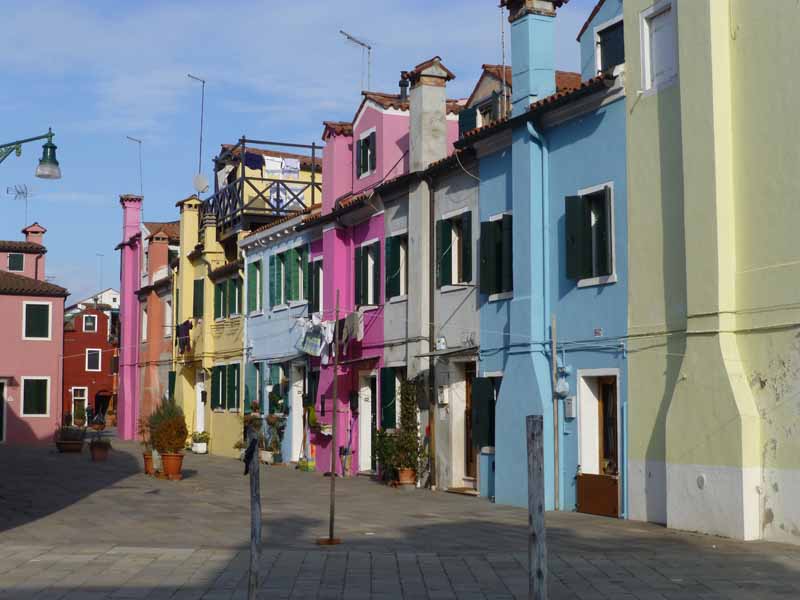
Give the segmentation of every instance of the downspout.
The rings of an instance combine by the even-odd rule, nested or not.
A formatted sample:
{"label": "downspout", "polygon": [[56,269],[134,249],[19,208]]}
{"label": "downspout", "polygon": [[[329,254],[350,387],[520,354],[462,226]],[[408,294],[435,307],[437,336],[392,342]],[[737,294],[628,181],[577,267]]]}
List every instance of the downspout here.
{"label": "downspout", "polygon": [[36,257],[35,262],[35,268],[34,279],[39,279],[39,265],[42,254],[38,254]]}
{"label": "downspout", "polygon": [[[427,176],[423,178],[427,185],[429,197],[429,230],[428,234],[429,246],[429,262],[430,266],[429,273],[429,334],[428,338],[429,344],[429,353],[435,349],[435,270],[435,196],[432,176]],[[430,439],[430,488],[436,490],[436,445],[435,441],[436,403],[436,386],[434,365],[435,357],[429,357],[429,417]]]}
{"label": "downspout", "polygon": [[[541,288],[543,292],[543,297],[541,321],[545,328],[549,318],[550,309],[549,282],[550,278],[549,225],[549,147],[546,137],[536,129],[533,123],[529,120],[526,124],[531,139],[541,150],[540,176],[542,200],[541,204],[543,265]],[[554,510],[560,510],[560,478],[559,425],[559,404],[553,387],[552,391],[553,411],[554,476]],[[554,370],[557,364],[557,356],[550,356]],[[551,330],[551,336],[555,333]]]}

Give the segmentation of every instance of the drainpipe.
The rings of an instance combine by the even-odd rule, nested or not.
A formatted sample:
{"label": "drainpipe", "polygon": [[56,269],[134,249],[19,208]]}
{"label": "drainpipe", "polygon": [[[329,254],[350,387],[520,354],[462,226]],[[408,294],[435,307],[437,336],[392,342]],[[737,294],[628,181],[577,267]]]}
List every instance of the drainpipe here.
{"label": "drainpipe", "polygon": [[[429,273],[429,352],[433,352],[435,348],[435,270],[435,197],[432,177],[428,176],[423,179],[428,186],[429,202],[429,262],[430,266]],[[435,361],[435,357],[429,357],[429,416],[430,438],[430,489],[436,489],[436,447],[435,440],[436,400]]]}
{"label": "drainpipe", "polygon": [[[550,264],[549,255],[549,173],[549,146],[545,135],[539,132],[532,122],[528,120],[526,124],[531,140],[541,149],[540,175],[542,200],[541,204],[543,233],[542,237],[543,251],[543,263],[541,289],[544,293],[541,318],[543,324],[547,324],[549,317],[549,268]],[[560,466],[559,437],[559,408],[555,393],[555,387],[551,382],[553,409],[554,479],[554,510],[560,510]],[[553,352],[551,358],[553,370],[557,368],[557,358]],[[554,327],[551,331],[551,337],[555,334]]]}

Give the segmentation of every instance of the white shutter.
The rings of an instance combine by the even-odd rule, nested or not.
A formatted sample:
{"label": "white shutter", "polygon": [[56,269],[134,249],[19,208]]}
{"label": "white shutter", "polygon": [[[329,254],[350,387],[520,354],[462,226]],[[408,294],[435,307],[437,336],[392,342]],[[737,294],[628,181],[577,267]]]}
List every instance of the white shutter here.
{"label": "white shutter", "polygon": [[651,45],[650,62],[651,86],[657,86],[667,81],[673,77],[676,71],[676,56],[675,39],[674,16],[671,6],[649,19],[650,41]]}

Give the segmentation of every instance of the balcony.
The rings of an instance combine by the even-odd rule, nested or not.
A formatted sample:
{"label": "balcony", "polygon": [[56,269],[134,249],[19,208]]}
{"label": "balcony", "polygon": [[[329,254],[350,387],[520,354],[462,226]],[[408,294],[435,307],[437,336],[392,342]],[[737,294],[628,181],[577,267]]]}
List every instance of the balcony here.
{"label": "balcony", "polygon": [[[221,153],[215,160],[215,194],[203,201],[202,215],[213,214],[216,219],[219,238],[225,239],[244,231],[248,231],[281,218],[301,213],[312,206],[321,202],[322,195],[321,158],[321,147],[315,144],[308,145],[261,141],[241,138],[235,146],[223,145]],[[310,151],[310,155],[267,149],[272,146],[286,147],[303,151]]]}

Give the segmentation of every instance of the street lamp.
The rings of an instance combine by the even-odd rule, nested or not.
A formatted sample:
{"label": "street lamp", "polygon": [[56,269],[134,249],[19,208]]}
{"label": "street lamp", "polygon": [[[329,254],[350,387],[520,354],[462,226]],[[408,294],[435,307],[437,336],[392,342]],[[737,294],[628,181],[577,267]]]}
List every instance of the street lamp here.
{"label": "street lamp", "polygon": [[47,134],[15,141],[13,142],[0,145],[0,164],[13,152],[19,157],[21,154],[21,146],[26,143],[39,140],[46,139],[47,141],[43,146],[43,153],[38,165],[35,173],[36,177],[46,179],[61,179],[61,171],[56,156],[56,150],[57,146],[51,141],[54,135],[50,127]]}

